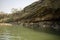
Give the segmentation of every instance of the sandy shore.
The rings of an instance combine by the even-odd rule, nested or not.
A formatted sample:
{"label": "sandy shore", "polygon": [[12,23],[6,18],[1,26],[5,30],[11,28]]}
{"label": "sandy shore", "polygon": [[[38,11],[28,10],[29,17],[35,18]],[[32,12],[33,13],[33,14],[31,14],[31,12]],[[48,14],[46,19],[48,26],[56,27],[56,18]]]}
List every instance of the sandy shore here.
{"label": "sandy shore", "polygon": [[12,26],[12,24],[8,23],[0,23],[0,26]]}

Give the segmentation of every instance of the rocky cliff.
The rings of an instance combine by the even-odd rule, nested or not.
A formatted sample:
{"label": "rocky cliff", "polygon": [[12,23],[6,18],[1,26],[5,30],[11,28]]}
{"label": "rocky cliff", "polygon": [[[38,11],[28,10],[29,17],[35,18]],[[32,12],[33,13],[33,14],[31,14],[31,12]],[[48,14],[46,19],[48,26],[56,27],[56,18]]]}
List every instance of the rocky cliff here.
{"label": "rocky cliff", "polygon": [[[26,7],[25,7],[23,11],[24,11],[24,13],[21,17],[22,22],[24,22],[24,24],[31,28],[38,28],[39,30],[39,28],[43,30],[45,29],[47,31],[48,30],[52,31],[50,30],[54,31],[52,30],[56,31],[60,31],[60,7],[59,3],[60,5],[60,0],[40,0],[36,2],[35,2],[30,5]],[[25,24],[26,23],[28,24]]]}
{"label": "rocky cliff", "polygon": [[25,7],[23,11],[24,11],[24,14],[20,17],[24,19],[24,18],[27,19],[27,18],[30,19],[28,18],[38,17],[38,15],[41,20],[43,20],[41,19],[46,20],[56,19],[60,18],[60,13],[59,15],[60,11],[60,7],[59,3],[60,5],[60,0],[41,0],[36,2],[35,2],[30,5],[26,7]]}

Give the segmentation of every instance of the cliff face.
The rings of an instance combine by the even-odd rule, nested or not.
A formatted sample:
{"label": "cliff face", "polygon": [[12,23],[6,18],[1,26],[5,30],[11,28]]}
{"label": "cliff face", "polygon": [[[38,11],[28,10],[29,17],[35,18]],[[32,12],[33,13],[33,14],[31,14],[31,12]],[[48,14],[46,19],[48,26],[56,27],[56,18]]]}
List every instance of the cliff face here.
{"label": "cliff face", "polygon": [[35,2],[30,5],[26,7],[25,7],[23,11],[24,11],[24,13],[21,17],[23,24],[28,27],[32,28],[36,28],[48,31],[48,30],[51,31],[60,31],[60,7],[59,3],[60,5],[60,0],[43,0]]}
{"label": "cliff face", "polygon": [[[46,7],[45,6],[49,8],[54,8],[55,9],[60,8],[60,0],[43,0],[35,2],[28,6],[24,8],[26,12],[27,11],[30,11],[28,12],[33,11],[37,10],[36,9],[40,9],[42,7]],[[40,8],[39,8],[39,7],[40,7]]]}
{"label": "cliff face", "polygon": [[40,0],[45,2],[42,2],[45,4],[42,4],[51,8],[56,8],[54,9],[60,8],[60,0]]}
{"label": "cliff face", "polygon": [[30,5],[26,7],[25,7],[23,11],[24,11],[24,13],[21,17],[21,19],[26,20],[30,20],[30,21],[34,20],[38,18],[39,20],[36,21],[45,20],[53,20],[60,19],[60,4],[59,6],[60,0],[42,0],[40,1],[35,2]]}

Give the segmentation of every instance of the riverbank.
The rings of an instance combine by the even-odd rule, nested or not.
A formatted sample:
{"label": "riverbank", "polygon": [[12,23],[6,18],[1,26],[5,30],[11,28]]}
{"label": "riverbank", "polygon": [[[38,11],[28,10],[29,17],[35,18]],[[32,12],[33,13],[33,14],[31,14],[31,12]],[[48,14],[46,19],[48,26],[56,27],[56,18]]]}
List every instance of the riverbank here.
{"label": "riverbank", "polygon": [[8,23],[0,23],[0,26],[12,26],[12,24]]}

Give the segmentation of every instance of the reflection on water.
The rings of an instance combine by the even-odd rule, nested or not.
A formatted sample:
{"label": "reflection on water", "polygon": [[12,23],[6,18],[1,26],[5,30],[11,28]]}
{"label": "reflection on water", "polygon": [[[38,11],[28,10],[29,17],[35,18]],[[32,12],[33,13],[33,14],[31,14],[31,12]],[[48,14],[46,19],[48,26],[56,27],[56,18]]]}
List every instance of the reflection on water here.
{"label": "reflection on water", "polygon": [[16,25],[15,27],[15,25],[11,27],[7,26],[0,26],[0,40],[60,40],[60,36],[53,34],[52,34],[41,32],[34,31],[34,30],[23,27],[19,26]]}
{"label": "reflection on water", "polygon": [[0,40],[6,40],[15,39],[13,40],[17,39],[21,39],[20,36],[13,36],[9,34],[11,33],[2,33],[4,34],[0,34]]}
{"label": "reflection on water", "polygon": [[[19,34],[18,34],[18,30],[15,31],[15,29],[12,28],[7,28],[7,27],[5,27],[3,28],[3,27],[0,27],[0,40],[21,40],[21,37],[19,36]],[[15,32],[14,31],[15,31]]]}

